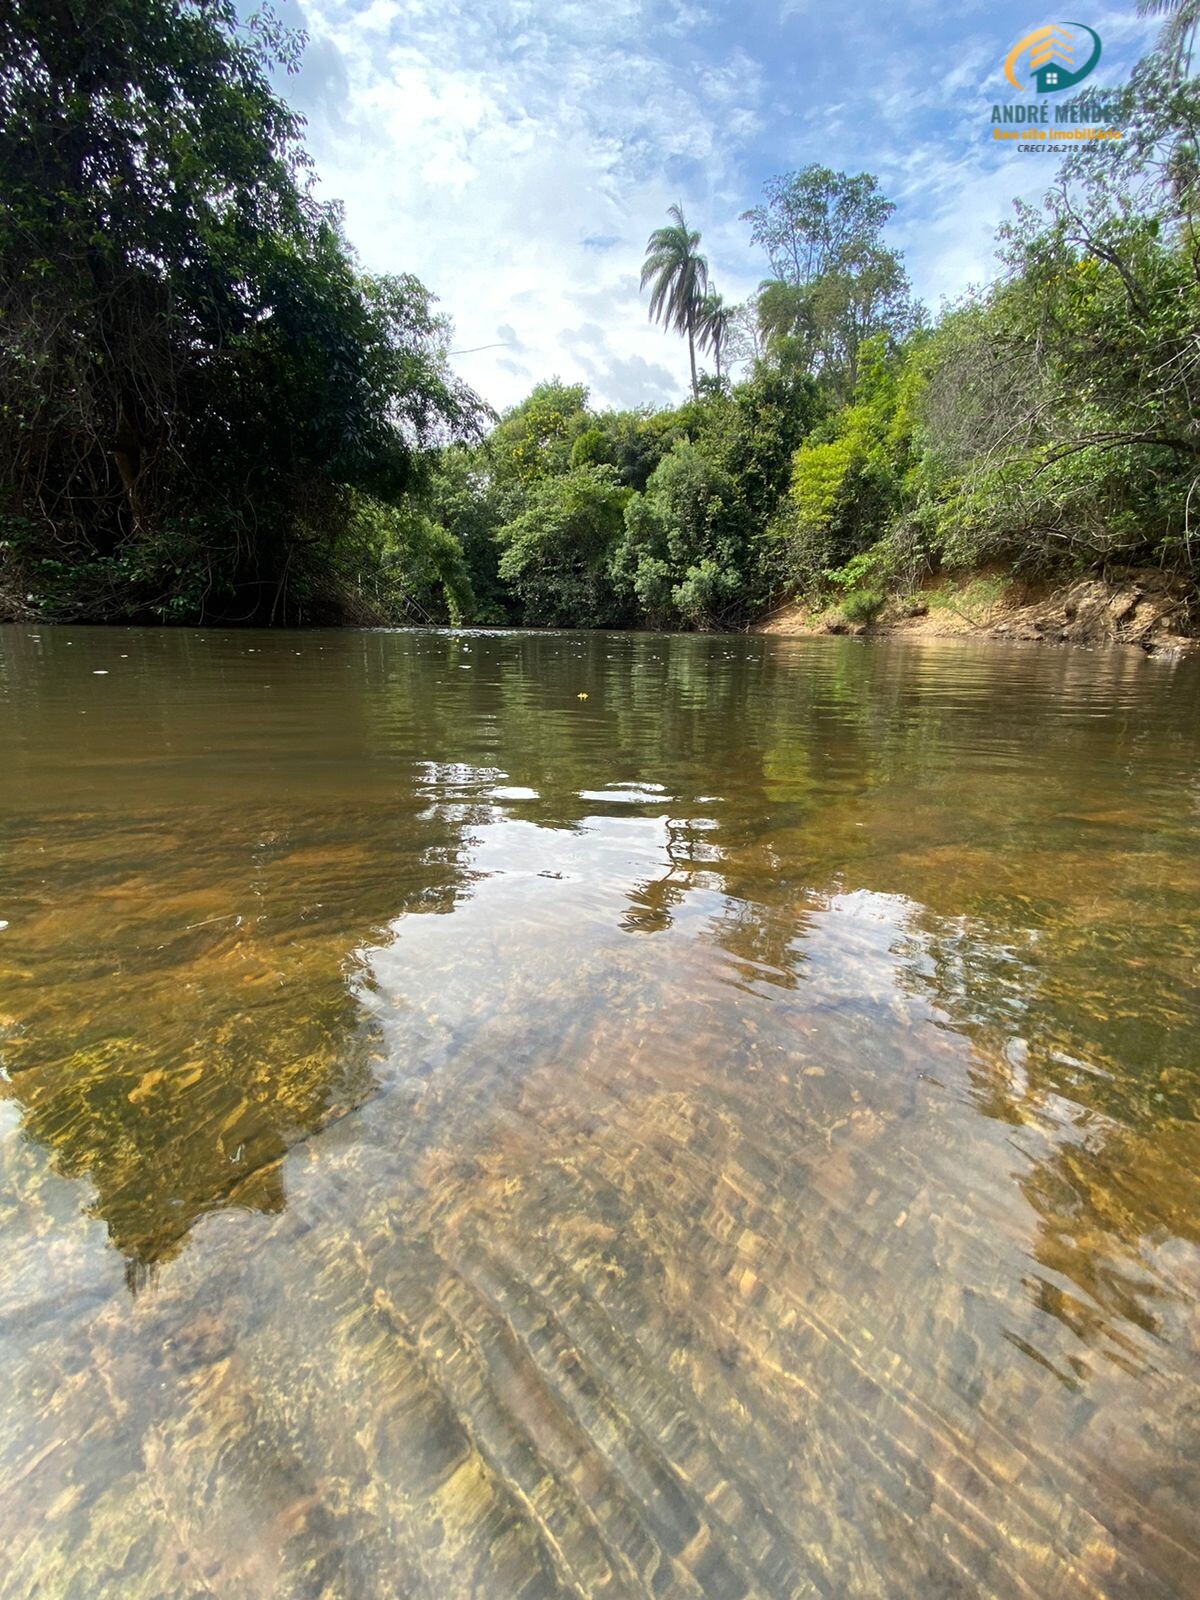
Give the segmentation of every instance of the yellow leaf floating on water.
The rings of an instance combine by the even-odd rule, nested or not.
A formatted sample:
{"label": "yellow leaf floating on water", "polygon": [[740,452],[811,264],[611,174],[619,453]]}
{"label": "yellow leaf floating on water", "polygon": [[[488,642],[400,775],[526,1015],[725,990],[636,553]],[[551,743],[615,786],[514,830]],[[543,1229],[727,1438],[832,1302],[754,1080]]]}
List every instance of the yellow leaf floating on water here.
{"label": "yellow leaf floating on water", "polygon": [[585,700],[589,698],[587,692],[581,692],[576,696],[580,700]]}

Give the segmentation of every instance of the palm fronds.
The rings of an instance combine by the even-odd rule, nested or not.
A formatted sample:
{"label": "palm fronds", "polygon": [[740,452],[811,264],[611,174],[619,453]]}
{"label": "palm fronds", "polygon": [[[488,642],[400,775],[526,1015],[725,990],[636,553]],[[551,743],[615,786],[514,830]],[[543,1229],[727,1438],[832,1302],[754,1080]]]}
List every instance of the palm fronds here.
{"label": "palm fronds", "polygon": [[694,349],[698,312],[708,287],[708,266],[706,258],[699,252],[701,237],[698,231],[689,229],[681,205],[675,204],[669,208],[670,225],[653,230],[649,238],[641,271],[641,288],[651,285],[650,319],[687,336],[691,361],[693,393],[697,390]]}

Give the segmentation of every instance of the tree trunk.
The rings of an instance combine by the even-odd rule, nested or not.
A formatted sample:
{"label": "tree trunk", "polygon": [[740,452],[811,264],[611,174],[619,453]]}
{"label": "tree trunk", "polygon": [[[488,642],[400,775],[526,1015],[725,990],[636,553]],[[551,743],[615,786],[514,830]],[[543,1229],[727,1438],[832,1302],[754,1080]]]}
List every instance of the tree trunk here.
{"label": "tree trunk", "polygon": [[143,510],[139,489],[139,479],[143,461],[142,439],[126,405],[122,402],[112,454],[127,498],[131,521],[131,532],[135,538],[141,537],[143,529]]}
{"label": "tree trunk", "polygon": [[698,385],[695,355],[694,332],[694,318],[689,314],[687,326],[691,375],[691,382],[694,399],[698,399]]}

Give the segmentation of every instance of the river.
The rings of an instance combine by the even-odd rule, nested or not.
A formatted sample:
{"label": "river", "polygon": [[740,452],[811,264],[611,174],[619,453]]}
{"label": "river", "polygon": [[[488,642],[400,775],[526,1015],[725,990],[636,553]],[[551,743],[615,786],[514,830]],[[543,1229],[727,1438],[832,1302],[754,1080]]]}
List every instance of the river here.
{"label": "river", "polygon": [[555,633],[239,632],[8,627],[0,635],[0,1589],[3,1599],[517,1600],[783,1596],[1125,1600],[1200,1592],[1200,661],[959,643]]}

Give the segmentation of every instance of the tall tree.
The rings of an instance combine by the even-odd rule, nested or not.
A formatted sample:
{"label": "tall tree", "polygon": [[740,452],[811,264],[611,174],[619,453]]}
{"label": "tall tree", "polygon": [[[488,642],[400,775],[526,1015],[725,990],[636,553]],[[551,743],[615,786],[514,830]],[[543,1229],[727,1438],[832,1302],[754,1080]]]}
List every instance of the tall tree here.
{"label": "tall tree", "polygon": [[693,397],[699,394],[695,352],[700,308],[709,284],[707,259],[699,253],[701,237],[698,231],[689,229],[680,204],[669,207],[670,224],[655,230],[649,237],[641,273],[641,288],[651,285],[650,319],[687,336]]}
{"label": "tall tree", "polygon": [[845,266],[847,262],[881,243],[882,230],[896,209],[880,191],[876,177],[867,173],[851,175],[814,164],[796,172],[773,177],[764,185],[764,203],[743,213],[742,220],[751,223],[751,241],[765,250],[775,278],[798,287]]}
{"label": "tall tree", "polygon": [[756,304],[758,331],[763,348],[776,351],[783,340],[807,335],[806,362],[811,345],[812,323],[808,286],[790,282],[782,278],[770,278],[760,284]]}
{"label": "tall tree", "polygon": [[298,120],[271,86],[275,65],[294,66],[301,43],[261,11],[244,24],[233,0],[12,0],[0,9],[0,513],[0,593],[35,593],[48,615],[282,621],[337,612],[340,560],[354,551],[355,492],[393,501],[421,480],[426,446],[473,430],[481,408],[448,369],[448,326],[414,277],[363,278],[343,238],[338,209],[315,198]]}
{"label": "tall tree", "polygon": [[758,302],[761,336],[777,360],[812,371],[842,401],[848,400],[857,381],[860,348],[864,340],[881,333],[893,344],[909,332],[917,319],[900,255],[883,243],[882,230],[895,209],[871,174],[850,175],[815,165],[768,181],[763,204],[742,215],[751,225],[752,241],[765,249],[775,275],[760,286]]}

